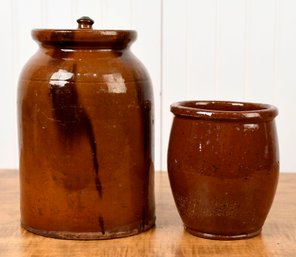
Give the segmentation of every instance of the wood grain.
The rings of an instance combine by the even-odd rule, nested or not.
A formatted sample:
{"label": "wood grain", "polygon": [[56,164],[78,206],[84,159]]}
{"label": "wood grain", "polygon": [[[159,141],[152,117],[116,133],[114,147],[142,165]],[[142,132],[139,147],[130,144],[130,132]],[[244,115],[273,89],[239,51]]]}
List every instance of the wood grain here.
{"label": "wood grain", "polygon": [[166,173],[156,173],[156,180],[157,224],[155,228],[145,233],[127,238],[98,241],[77,241],[61,240],[42,237],[30,233],[21,228],[19,224],[19,205],[18,172],[13,170],[0,170],[0,257],[7,257],[63,257],[69,256],[73,257],[112,256],[142,256],[177,257],[204,256],[219,257],[223,256],[256,257],[265,256],[294,257],[296,253],[296,174],[283,173],[281,174],[275,201],[265,224],[261,235],[251,239],[235,241],[217,241],[198,238],[191,235],[184,231],[173,201]]}

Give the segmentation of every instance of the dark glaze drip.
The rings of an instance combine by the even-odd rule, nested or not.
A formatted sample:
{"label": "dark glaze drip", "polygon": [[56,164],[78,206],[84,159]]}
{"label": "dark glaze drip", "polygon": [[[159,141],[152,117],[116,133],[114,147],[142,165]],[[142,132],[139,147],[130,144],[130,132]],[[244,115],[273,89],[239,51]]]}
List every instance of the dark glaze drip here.
{"label": "dark glaze drip", "polygon": [[141,222],[140,231],[144,231],[145,230],[146,218],[146,208],[143,208],[142,214],[142,218]]}
{"label": "dark glaze drip", "polygon": [[99,165],[97,157],[97,150],[95,137],[94,133],[90,120],[87,115],[86,113],[84,114],[85,118],[85,122],[83,122],[85,125],[86,130],[88,135],[89,143],[91,147],[92,151],[93,159],[93,165],[95,172],[95,185],[100,198],[104,197],[103,196],[103,194],[101,182],[99,178]]}
{"label": "dark glaze drip", "polygon": [[99,165],[97,157],[97,150],[95,137],[91,122],[89,118],[82,105],[79,103],[77,89],[76,89],[74,76],[76,73],[76,65],[73,65],[71,71],[65,70],[59,70],[60,73],[64,72],[69,74],[73,73],[73,77],[67,80],[54,80],[54,79],[50,81],[50,93],[52,101],[53,109],[54,116],[58,125],[59,129],[63,132],[63,137],[66,141],[67,145],[72,143],[75,136],[79,134],[86,133],[88,138],[89,144],[91,148],[92,154],[93,165],[95,172],[95,183],[100,199],[103,195],[101,183],[99,177]]}
{"label": "dark glaze drip", "polygon": [[99,219],[99,223],[100,229],[103,235],[105,234],[104,220],[103,217],[100,216]]}

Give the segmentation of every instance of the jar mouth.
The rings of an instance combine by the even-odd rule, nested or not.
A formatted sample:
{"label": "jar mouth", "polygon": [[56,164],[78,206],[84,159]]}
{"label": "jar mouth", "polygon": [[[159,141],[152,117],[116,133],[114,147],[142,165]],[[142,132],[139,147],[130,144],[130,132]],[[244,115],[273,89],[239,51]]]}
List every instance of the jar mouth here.
{"label": "jar mouth", "polygon": [[240,119],[255,120],[270,120],[274,118],[278,115],[278,109],[274,106],[269,104],[259,103],[243,102],[229,101],[201,100],[197,101],[191,100],[193,101],[182,101],[171,104],[171,112],[176,116],[181,116],[194,118],[207,119],[217,119],[236,120]]}
{"label": "jar mouth", "polygon": [[68,47],[66,46],[75,47],[109,48],[122,49],[129,47],[131,43],[135,41],[138,33],[134,30],[104,30],[82,29],[69,29],[65,30],[61,29],[33,29],[31,33],[34,40],[43,45],[55,45],[61,46]]}

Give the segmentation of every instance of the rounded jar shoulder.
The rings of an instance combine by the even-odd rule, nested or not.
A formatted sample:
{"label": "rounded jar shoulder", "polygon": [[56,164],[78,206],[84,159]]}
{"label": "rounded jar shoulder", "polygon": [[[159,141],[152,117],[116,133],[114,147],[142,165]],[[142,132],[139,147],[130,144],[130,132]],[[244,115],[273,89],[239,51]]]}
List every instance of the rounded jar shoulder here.
{"label": "rounded jar shoulder", "polygon": [[125,83],[137,81],[150,81],[148,73],[142,63],[128,50],[121,51],[93,50],[77,50],[46,48],[41,48],[36,54],[31,57],[24,67],[19,80],[25,80],[48,81],[57,77],[58,80],[70,80],[71,74],[75,75],[75,82],[96,83],[103,83],[115,81],[124,81]]}

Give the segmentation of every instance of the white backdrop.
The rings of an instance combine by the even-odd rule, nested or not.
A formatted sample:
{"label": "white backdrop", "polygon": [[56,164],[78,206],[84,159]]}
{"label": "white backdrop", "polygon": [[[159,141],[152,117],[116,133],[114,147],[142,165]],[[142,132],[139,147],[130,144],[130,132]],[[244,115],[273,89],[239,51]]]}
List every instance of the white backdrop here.
{"label": "white backdrop", "polygon": [[155,157],[157,170],[166,170],[166,152],[172,117],[169,111],[169,105],[175,101],[187,99],[210,99],[264,102],[276,105],[280,112],[277,121],[280,146],[282,171],[296,171],[296,160],[294,146],[296,142],[296,108],[295,104],[296,90],[296,0],[145,0],[25,0],[2,0],[0,7],[1,26],[0,69],[0,168],[13,168],[18,167],[16,113],[16,92],[19,73],[26,60],[36,51],[37,45],[30,37],[30,30],[37,27],[46,28],[76,28],[76,19],[85,14],[95,20],[94,29],[134,29],[138,31],[138,38],[132,48],[134,52],[146,66],[153,81],[155,98],[156,118]]}

